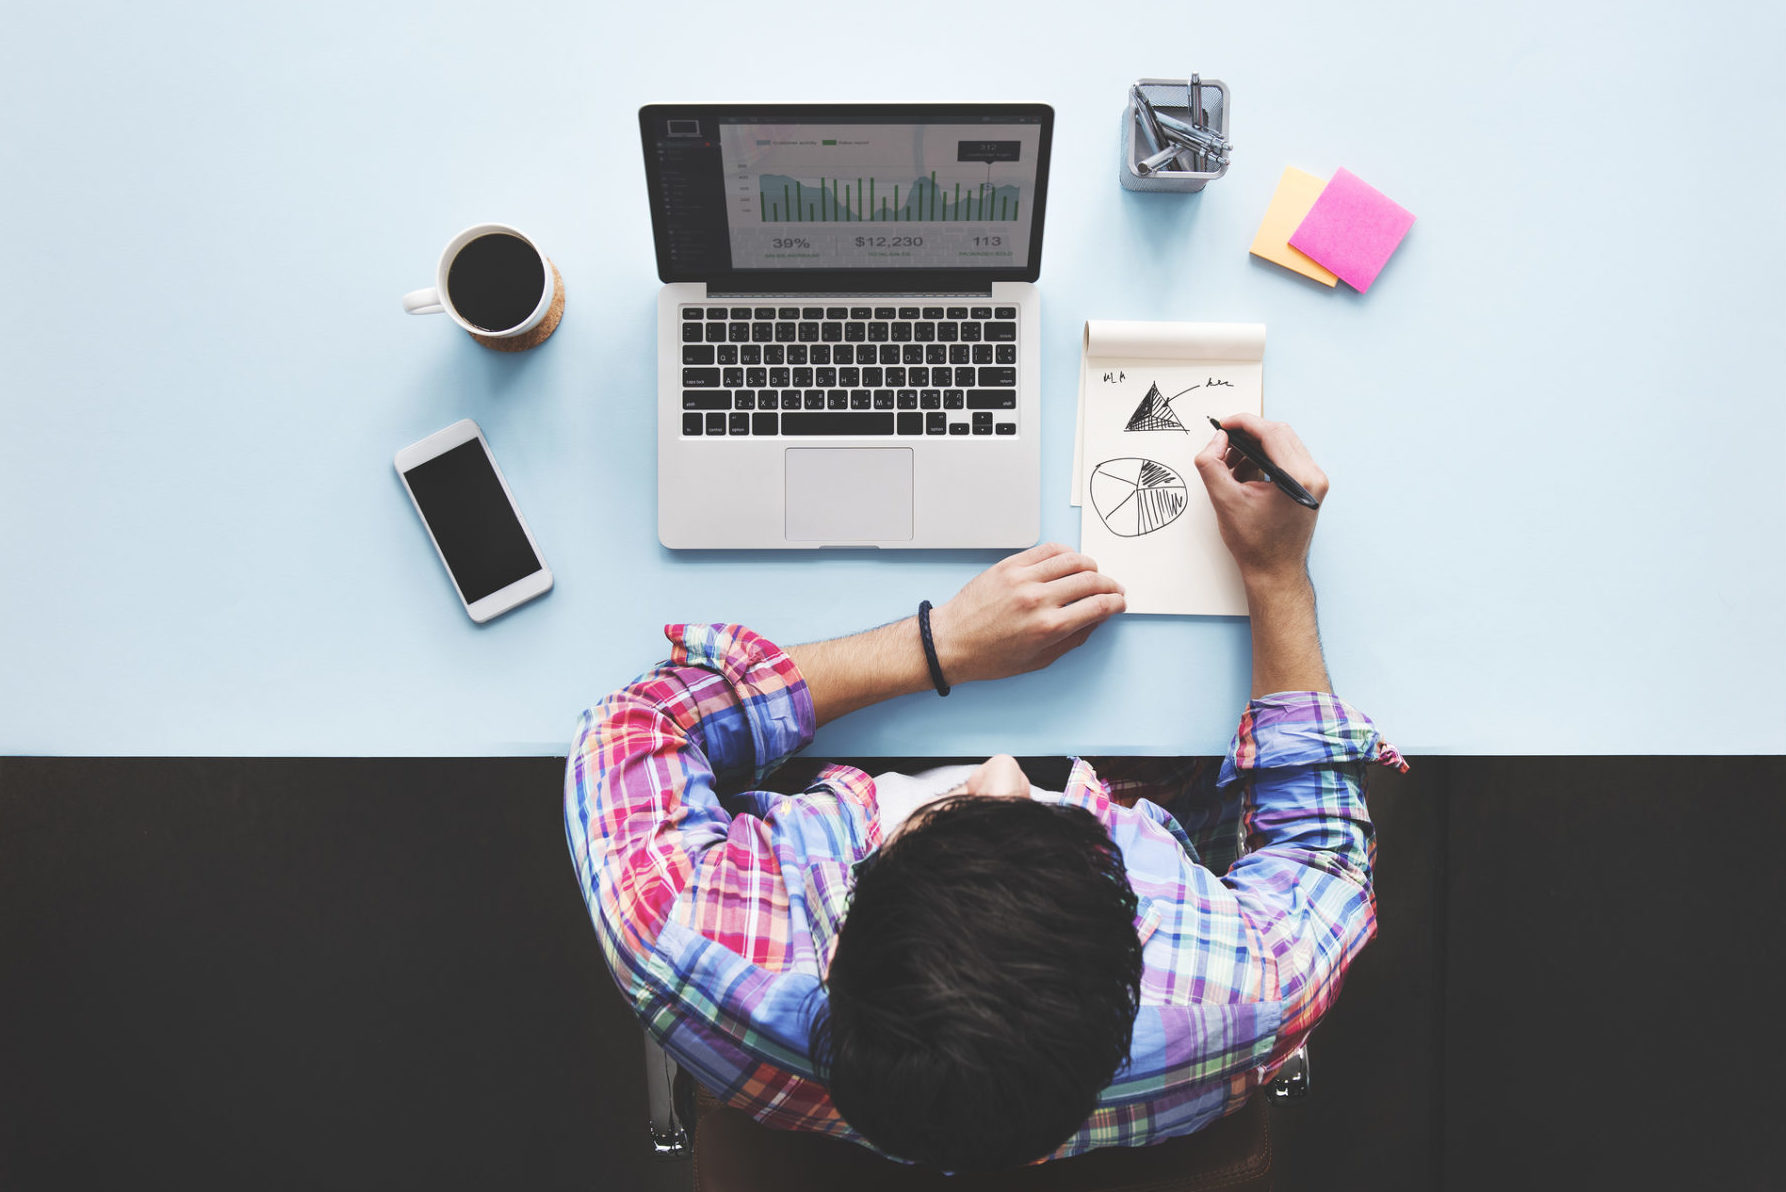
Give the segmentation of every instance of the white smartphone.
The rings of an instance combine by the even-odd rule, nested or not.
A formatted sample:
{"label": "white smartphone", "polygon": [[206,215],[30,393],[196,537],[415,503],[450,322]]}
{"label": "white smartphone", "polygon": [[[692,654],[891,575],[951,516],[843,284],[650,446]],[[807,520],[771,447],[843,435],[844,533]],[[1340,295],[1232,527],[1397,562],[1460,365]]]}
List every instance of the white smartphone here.
{"label": "white smartphone", "polygon": [[469,615],[476,622],[484,622],[550,590],[554,580],[477,423],[465,418],[397,452],[394,464]]}

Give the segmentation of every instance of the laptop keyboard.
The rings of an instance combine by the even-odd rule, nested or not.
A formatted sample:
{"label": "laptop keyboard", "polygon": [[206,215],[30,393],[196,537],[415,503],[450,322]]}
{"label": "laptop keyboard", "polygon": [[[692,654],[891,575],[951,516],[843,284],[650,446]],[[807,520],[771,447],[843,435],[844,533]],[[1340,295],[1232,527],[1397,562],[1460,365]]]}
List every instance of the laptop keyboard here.
{"label": "laptop keyboard", "polygon": [[681,307],[683,435],[688,437],[917,436],[999,437],[1017,434],[1017,308],[1012,306],[951,305],[751,305],[698,304]]}

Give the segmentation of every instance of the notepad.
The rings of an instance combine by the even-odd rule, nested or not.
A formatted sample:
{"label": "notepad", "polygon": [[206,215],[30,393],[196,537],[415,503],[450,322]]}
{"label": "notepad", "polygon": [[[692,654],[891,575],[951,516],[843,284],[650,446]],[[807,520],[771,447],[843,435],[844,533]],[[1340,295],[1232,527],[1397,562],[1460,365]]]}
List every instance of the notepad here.
{"label": "notepad", "polygon": [[1214,434],[1207,420],[1243,411],[1261,415],[1265,325],[1092,321],[1085,325],[1080,383],[1079,428],[1075,454],[1073,503],[1082,506],[1081,549],[1126,587],[1128,613],[1245,616],[1248,610],[1239,572],[1221,539],[1214,511],[1193,460]]}
{"label": "notepad", "polygon": [[1336,285],[1337,275],[1290,245],[1288,240],[1301,223],[1326,185],[1322,179],[1292,167],[1286,167],[1249,251],[1254,255],[1309,277],[1330,287]]}
{"label": "notepad", "polygon": [[1309,256],[1361,292],[1368,290],[1416,218],[1409,212],[1343,168],[1337,171],[1288,241],[1290,247]]}

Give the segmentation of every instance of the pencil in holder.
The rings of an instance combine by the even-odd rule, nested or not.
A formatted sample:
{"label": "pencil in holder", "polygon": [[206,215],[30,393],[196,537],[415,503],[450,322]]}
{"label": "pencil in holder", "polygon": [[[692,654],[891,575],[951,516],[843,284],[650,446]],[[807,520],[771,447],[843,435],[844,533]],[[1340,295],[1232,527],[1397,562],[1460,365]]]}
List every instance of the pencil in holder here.
{"label": "pencil in holder", "polygon": [[1124,189],[1139,191],[1193,193],[1227,172],[1232,150],[1228,141],[1230,94],[1224,82],[1194,75],[1189,79],[1142,78],[1133,86],[1121,120],[1119,180]]}

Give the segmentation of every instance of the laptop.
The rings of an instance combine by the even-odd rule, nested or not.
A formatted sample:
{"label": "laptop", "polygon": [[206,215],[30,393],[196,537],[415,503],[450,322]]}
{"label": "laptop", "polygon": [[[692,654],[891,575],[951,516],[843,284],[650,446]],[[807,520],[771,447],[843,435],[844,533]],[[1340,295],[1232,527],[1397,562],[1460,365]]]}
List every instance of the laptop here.
{"label": "laptop", "polygon": [[659,276],[658,534],[670,548],[1008,548],[1032,545],[1040,534],[1039,268],[1054,110],[1045,104],[703,105],[645,105],[640,120]]}

